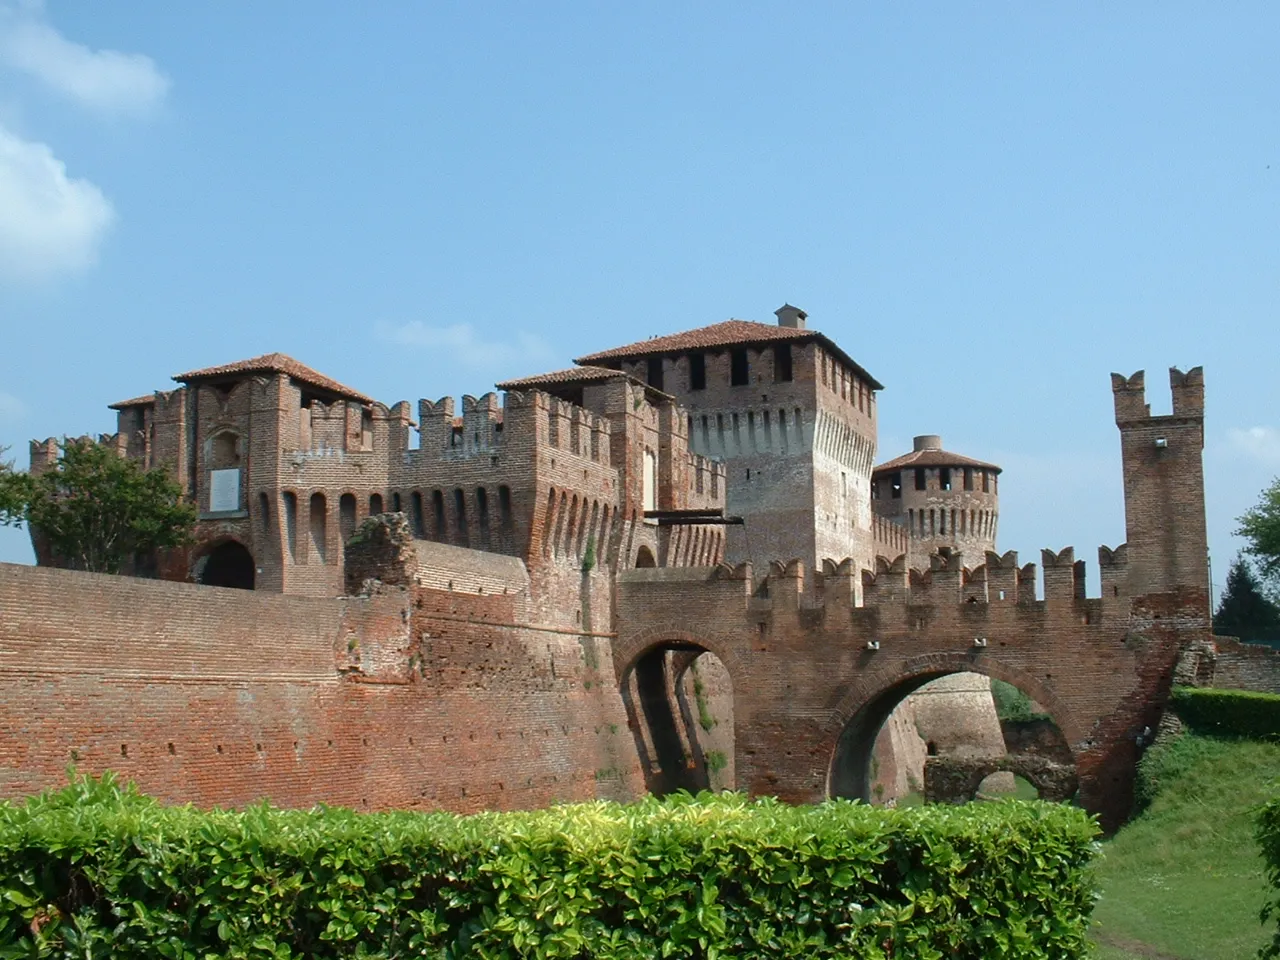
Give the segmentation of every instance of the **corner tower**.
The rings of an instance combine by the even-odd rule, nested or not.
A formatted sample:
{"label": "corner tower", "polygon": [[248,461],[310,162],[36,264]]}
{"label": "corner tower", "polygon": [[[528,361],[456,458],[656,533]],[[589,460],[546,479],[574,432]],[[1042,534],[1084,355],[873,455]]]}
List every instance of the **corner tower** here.
{"label": "corner tower", "polygon": [[939,435],[922,435],[914,438],[913,451],[875,467],[870,487],[874,515],[904,528],[908,536],[906,552],[909,566],[927,569],[931,555],[940,551],[962,553],[970,567],[980,564],[986,552],[995,550],[999,511],[998,498],[999,466],[944,450]]}
{"label": "corner tower", "polygon": [[1172,395],[1172,415],[1152,417],[1145,399],[1145,376],[1142,370],[1129,377],[1112,373],[1116,421],[1121,437],[1128,561],[1128,589],[1131,596],[1172,592],[1182,587],[1204,591],[1207,617],[1208,591],[1208,558],[1202,459],[1204,404],[1203,368],[1196,367],[1184,373],[1172,367],[1169,372]]}

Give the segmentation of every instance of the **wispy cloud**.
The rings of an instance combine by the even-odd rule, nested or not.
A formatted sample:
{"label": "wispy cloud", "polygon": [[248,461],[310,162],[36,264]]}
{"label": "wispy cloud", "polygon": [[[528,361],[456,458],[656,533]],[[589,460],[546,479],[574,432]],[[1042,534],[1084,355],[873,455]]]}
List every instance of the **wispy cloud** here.
{"label": "wispy cloud", "polygon": [[26,141],[0,125],[0,276],[22,281],[38,281],[81,270],[96,260],[98,248],[115,215],[111,204],[98,187],[87,180],[68,177],[65,166],[46,144]]}
{"label": "wispy cloud", "polygon": [[0,423],[13,423],[18,421],[25,415],[26,407],[18,398],[10,394],[0,391]]}
{"label": "wispy cloud", "polygon": [[168,77],[146,55],[108,50],[95,50],[66,38],[44,19],[41,5],[29,3],[17,4],[0,3],[0,62],[34,76],[56,91],[90,109],[106,115],[147,113],[163,102],[170,85]]}
{"label": "wispy cloud", "polygon": [[1227,437],[1230,448],[1239,454],[1265,465],[1280,465],[1280,429],[1268,426],[1256,426],[1247,428],[1233,428],[1228,430]]}
{"label": "wispy cloud", "polygon": [[431,326],[419,321],[411,321],[400,325],[378,324],[375,329],[379,339],[388,343],[431,351],[449,363],[475,370],[508,369],[514,366],[536,366],[550,359],[552,352],[546,343],[532,334],[520,332],[500,337],[482,338],[471,324],[466,323],[443,326]]}

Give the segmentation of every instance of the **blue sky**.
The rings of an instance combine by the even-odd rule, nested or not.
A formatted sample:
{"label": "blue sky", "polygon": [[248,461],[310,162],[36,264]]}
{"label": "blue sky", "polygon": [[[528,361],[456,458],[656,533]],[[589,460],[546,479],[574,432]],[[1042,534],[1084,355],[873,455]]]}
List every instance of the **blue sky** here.
{"label": "blue sky", "polygon": [[[770,321],[781,302],[792,302],[882,381],[880,459],[908,450],[913,433],[941,432],[949,448],[1003,464],[1001,546],[1037,561],[1039,548],[1072,545],[1093,564],[1097,544],[1123,540],[1119,447],[1107,374],[1145,368],[1154,412],[1168,412],[1167,367],[1205,365],[1208,402],[1205,458],[1216,581],[1236,549],[1232,521],[1280,471],[1280,57],[1280,6],[1273,4],[801,4],[351,3],[88,4],[0,1],[0,437],[23,464],[29,438],[114,429],[107,403],[156,388],[182,370],[280,350],[385,401],[483,392],[502,377],[554,368],[595,349],[735,317]],[[0,531],[0,560],[30,561],[24,533]]]}

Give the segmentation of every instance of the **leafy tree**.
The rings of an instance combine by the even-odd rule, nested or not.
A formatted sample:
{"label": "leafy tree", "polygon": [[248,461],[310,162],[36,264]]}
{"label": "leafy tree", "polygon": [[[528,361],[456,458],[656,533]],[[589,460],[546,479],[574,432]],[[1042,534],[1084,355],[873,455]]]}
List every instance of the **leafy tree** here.
{"label": "leafy tree", "polygon": [[1264,490],[1257,505],[1238,518],[1239,526],[1235,533],[1245,538],[1249,545],[1244,550],[1257,561],[1264,575],[1280,584],[1280,478],[1276,478],[1270,487]]}
{"label": "leafy tree", "polygon": [[196,518],[195,507],[184,499],[182,490],[163,469],[143,470],[136,461],[120,456],[107,447],[89,442],[66,440],[55,466],[29,480],[23,519],[47,541],[54,556],[69,567],[95,572],[118,573],[125,562],[142,552],[189,543]]}
{"label": "leafy tree", "polygon": [[30,478],[26,474],[14,471],[12,461],[3,460],[7,447],[0,447],[0,526],[16,525],[22,521],[26,504],[29,497]]}
{"label": "leafy tree", "polygon": [[1260,643],[1280,646],[1280,608],[1265,595],[1250,563],[1241,554],[1233,561],[1227,576],[1226,588],[1213,619],[1214,634],[1236,637],[1247,642]]}

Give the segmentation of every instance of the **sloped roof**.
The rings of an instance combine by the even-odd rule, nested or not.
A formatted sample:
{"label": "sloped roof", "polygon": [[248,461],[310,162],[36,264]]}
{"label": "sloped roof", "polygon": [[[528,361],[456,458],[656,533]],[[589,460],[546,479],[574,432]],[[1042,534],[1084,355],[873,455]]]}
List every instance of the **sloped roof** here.
{"label": "sloped roof", "polygon": [[127,400],[120,401],[109,405],[107,409],[113,409],[120,410],[132,407],[148,405],[155,403],[155,392]]}
{"label": "sloped roof", "polygon": [[222,365],[205,368],[173,376],[173,380],[182,383],[189,383],[225,379],[260,373],[282,373],[302,383],[339,396],[365,403],[373,403],[372,399],[320,373],[283,353],[277,352]]}
{"label": "sloped roof", "polygon": [[625,379],[639,386],[644,387],[651,399],[666,400],[674,400],[670,395],[649,385],[642,380],[617,369],[590,365],[585,365],[572,368],[503,381],[495,386],[501,390],[541,389],[554,394],[557,387],[573,387],[619,379]]}
{"label": "sloped roof", "polygon": [[504,390],[559,384],[574,384],[605,381],[618,378],[637,379],[617,369],[588,365],[512,379],[496,384],[496,388]]}
{"label": "sloped roof", "polygon": [[936,448],[927,449],[916,450],[883,463],[873,469],[873,474],[917,467],[967,467],[986,470],[999,474],[1003,469],[996,465]]}
{"label": "sloped roof", "polygon": [[830,339],[818,331],[736,319],[729,320],[673,334],[656,337],[577,358],[574,363],[587,365],[609,360],[620,360],[656,355],[726,347],[784,342],[820,342],[826,349],[852,368],[877,391],[884,388],[880,383]]}

